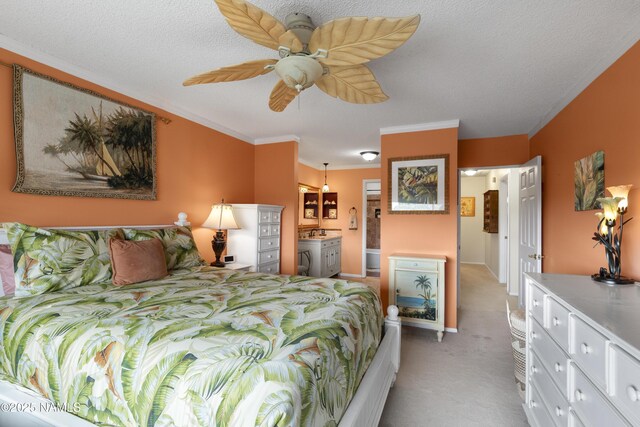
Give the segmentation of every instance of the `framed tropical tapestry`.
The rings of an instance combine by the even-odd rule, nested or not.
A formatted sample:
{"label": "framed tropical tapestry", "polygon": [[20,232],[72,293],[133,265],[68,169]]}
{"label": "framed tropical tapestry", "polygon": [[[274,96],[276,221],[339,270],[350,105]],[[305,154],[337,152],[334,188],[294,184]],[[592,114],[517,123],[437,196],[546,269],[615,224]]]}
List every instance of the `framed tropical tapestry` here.
{"label": "framed tropical tapestry", "polygon": [[580,211],[600,209],[600,204],[596,199],[605,197],[604,170],[604,151],[598,151],[592,154],[574,162],[574,201],[575,211]]}
{"label": "framed tropical tapestry", "polygon": [[444,154],[416,157],[392,158],[388,159],[388,189],[389,193],[388,210],[389,214],[449,214],[449,196],[448,173],[449,154]]}
{"label": "framed tropical tapestry", "polygon": [[17,161],[17,174],[14,192],[44,195],[136,199],[156,199],[156,160],[155,117],[153,113],[119,102],[92,91],[13,65],[14,90],[13,95],[15,138]]}

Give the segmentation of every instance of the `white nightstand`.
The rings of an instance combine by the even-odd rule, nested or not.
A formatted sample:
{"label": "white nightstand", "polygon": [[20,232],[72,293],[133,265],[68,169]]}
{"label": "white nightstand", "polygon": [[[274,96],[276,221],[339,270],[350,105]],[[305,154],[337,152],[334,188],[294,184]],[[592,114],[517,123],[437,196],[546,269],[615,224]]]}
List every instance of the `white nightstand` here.
{"label": "white nightstand", "polygon": [[252,266],[248,264],[234,263],[228,263],[223,267],[214,267],[212,268],[221,269],[228,269],[242,271],[250,272]]}

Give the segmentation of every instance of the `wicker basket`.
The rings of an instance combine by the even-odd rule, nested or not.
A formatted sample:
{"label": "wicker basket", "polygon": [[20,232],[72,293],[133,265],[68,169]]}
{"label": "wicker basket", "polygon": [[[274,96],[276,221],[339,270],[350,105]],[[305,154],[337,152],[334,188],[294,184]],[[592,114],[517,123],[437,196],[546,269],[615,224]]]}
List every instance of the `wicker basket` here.
{"label": "wicker basket", "polygon": [[525,348],[526,328],[526,322],[524,312],[522,309],[510,310],[508,302],[507,303],[507,314],[512,340],[512,352],[514,360],[514,370],[515,380],[518,388],[518,392],[523,400],[525,398],[526,376],[526,352]]}

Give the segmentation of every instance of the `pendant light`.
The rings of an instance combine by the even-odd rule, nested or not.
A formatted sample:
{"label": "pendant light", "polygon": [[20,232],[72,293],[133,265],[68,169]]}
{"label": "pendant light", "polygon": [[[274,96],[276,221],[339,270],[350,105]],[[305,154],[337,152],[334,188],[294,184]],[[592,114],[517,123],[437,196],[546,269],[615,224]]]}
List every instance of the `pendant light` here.
{"label": "pendant light", "polygon": [[324,184],[322,188],[322,192],[325,193],[330,191],[329,187],[327,183],[327,169],[328,163],[322,163],[324,164],[325,172],[325,179]]}

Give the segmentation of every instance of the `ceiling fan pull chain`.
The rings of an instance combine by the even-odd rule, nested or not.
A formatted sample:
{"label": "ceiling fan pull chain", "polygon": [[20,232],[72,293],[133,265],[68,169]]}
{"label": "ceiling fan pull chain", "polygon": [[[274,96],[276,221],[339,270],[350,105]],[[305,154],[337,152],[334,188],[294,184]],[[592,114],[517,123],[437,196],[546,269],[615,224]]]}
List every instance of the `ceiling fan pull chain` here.
{"label": "ceiling fan pull chain", "polygon": [[299,94],[297,98],[298,98],[297,101],[298,101],[297,103],[298,111],[300,111],[300,107],[301,101],[300,102],[301,94]]}

